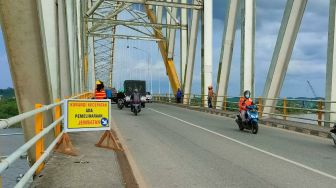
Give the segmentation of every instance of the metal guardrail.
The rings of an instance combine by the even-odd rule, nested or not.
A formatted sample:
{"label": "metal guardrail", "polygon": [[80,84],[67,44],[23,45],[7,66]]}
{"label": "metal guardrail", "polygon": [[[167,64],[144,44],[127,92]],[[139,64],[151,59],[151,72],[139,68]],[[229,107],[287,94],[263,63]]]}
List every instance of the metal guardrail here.
{"label": "metal guardrail", "polygon": [[[53,104],[48,105],[41,108],[40,108],[27,112],[21,114],[7,119],[4,119],[0,120],[0,129],[8,128],[13,125],[37,114],[54,108],[55,107],[63,104],[64,102],[65,101],[61,101]],[[91,97],[91,93],[84,93],[70,98],[74,99],[82,97],[87,97],[85,96],[90,94]]]}
{"label": "metal guardrail", "polygon": [[9,133],[5,134],[0,134],[0,138],[2,136],[10,136],[19,135],[23,135],[23,133]]}
{"label": "metal guardrail", "polygon": [[[37,109],[0,121],[0,129],[7,128],[19,122],[28,118],[35,117],[35,131],[36,135],[29,140],[11,154],[4,159],[0,161],[0,180],[1,178],[1,173],[7,169],[18,159],[25,153],[33,146],[35,145],[36,149],[35,153],[36,157],[36,161],[21,179],[15,187],[24,187],[33,175],[39,173],[42,169],[44,160],[47,158],[54,147],[58,142],[64,133],[61,129],[60,124],[64,119],[64,115],[61,116],[61,105],[64,104],[64,100],[56,100],[56,103],[44,106],[40,104],[36,104],[35,107]],[[55,109],[54,118],[56,120],[46,127],[43,129],[43,112],[56,108]],[[56,137],[46,150],[44,150],[44,144],[43,137],[53,130],[55,130],[55,135]],[[86,98],[91,98],[92,94],[90,93],[85,93],[70,98],[74,99],[79,98],[83,99]],[[15,135],[17,134],[7,134],[4,136]]]}
{"label": "metal guardrail", "polygon": [[[265,114],[274,116],[287,120],[290,118],[295,121],[305,120],[306,121],[317,122],[317,126],[321,126],[325,123],[335,123],[331,121],[326,121],[322,119],[323,114],[332,113],[336,114],[336,111],[329,111],[324,108],[325,104],[330,103],[336,103],[336,101],[333,101],[302,99],[272,98],[266,98],[258,97],[253,99],[258,107],[259,115],[261,118]],[[224,96],[218,96],[217,98],[215,96],[212,102],[213,108],[220,109],[224,111],[239,111],[238,105],[240,97]],[[188,101],[185,104],[192,106],[198,106],[202,107],[207,106],[207,99],[207,95],[202,95],[191,94],[187,95],[184,95],[184,102],[182,98],[182,103]],[[176,103],[176,100],[174,95],[165,94],[161,95],[153,95],[153,99],[159,101],[163,101],[167,102]],[[295,116],[295,114],[307,114],[307,112],[314,113],[316,114],[316,119],[310,118]],[[277,105],[273,107],[274,106],[267,106],[263,105],[266,100],[273,100],[277,101]],[[264,113],[263,110],[264,107],[270,107],[274,109],[274,113]],[[300,106],[301,103],[310,103],[310,105],[316,108],[308,108],[303,105]],[[223,106],[220,105],[216,106],[217,102],[215,99],[220,98],[222,99],[218,101],[223,101]]]}

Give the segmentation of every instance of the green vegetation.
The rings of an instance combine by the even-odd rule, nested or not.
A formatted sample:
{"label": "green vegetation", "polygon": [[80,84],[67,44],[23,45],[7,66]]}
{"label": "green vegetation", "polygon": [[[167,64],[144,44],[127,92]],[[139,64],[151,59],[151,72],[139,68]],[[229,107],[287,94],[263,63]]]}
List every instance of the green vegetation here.
{"label": "green vegetation", "polygon": [[5,99],[0,101],[0,119],[6,119],[13,116],[18,115],[18,111],[17,104],[15,99]]}
{"label": "green vegetation", "polygon": [[[2,97],[0,100],[0,119],[6,119],[15,116],[19,114],[15,97],[14,92],[15,91],[11,88],[7,88],[9,89],[0,89],[0,95],[2,95]],[[19,123],[17,124],[11,127],[20,127],[20,125]]]}
{"label": "green vegetation", "polygon": [[2,96],[2,99],[6,99],[15,97],[14,89],[12,88],[8,88],[6,89],[0,89],[0,97],[1,95],[0,100],[1,98]]}

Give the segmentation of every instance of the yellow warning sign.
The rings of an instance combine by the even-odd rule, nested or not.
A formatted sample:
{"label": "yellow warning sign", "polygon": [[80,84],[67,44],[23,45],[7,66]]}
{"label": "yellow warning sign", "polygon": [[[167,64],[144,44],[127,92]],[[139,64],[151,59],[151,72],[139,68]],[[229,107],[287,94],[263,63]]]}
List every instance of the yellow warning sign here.
{"label": "yellow warning sign", "polygon": [[110,128],[110,100],[82,100],[70,99],[66,101],[65,107],[66,115],[65,131],[68,132],[81,131],[104,130],[109,130]]}

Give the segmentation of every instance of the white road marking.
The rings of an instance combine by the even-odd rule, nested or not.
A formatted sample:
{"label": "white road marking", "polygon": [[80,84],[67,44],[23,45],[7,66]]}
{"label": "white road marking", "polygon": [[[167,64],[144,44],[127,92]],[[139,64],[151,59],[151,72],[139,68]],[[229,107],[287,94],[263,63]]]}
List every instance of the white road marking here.
{"label": "white road marking", "polygon": [[303,168],[307,170],[311,171],[326,177],[336,180],[336,176],[329,174],[313,168],[297,162],[291,160],[286,158],[272,153],[253,146],[240,141],[235,139],[216,132],[210,130],[205,128],[186,121],[171,115],[155,110],[151,108],[147,108],[155,112],[166,116],[177,120],[184,123],[200,129],[216,135],[234,142],[249,148],[260,152],[273,157],[287,162]]}

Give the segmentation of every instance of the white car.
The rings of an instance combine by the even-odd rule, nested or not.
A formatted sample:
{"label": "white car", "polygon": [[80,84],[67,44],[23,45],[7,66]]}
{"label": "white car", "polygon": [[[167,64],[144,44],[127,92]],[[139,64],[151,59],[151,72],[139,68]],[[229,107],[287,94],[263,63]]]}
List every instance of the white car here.
{"label": "white car", "polygon": [[146,92],[146,101],[152,103],[152,96],[150,92]]}

